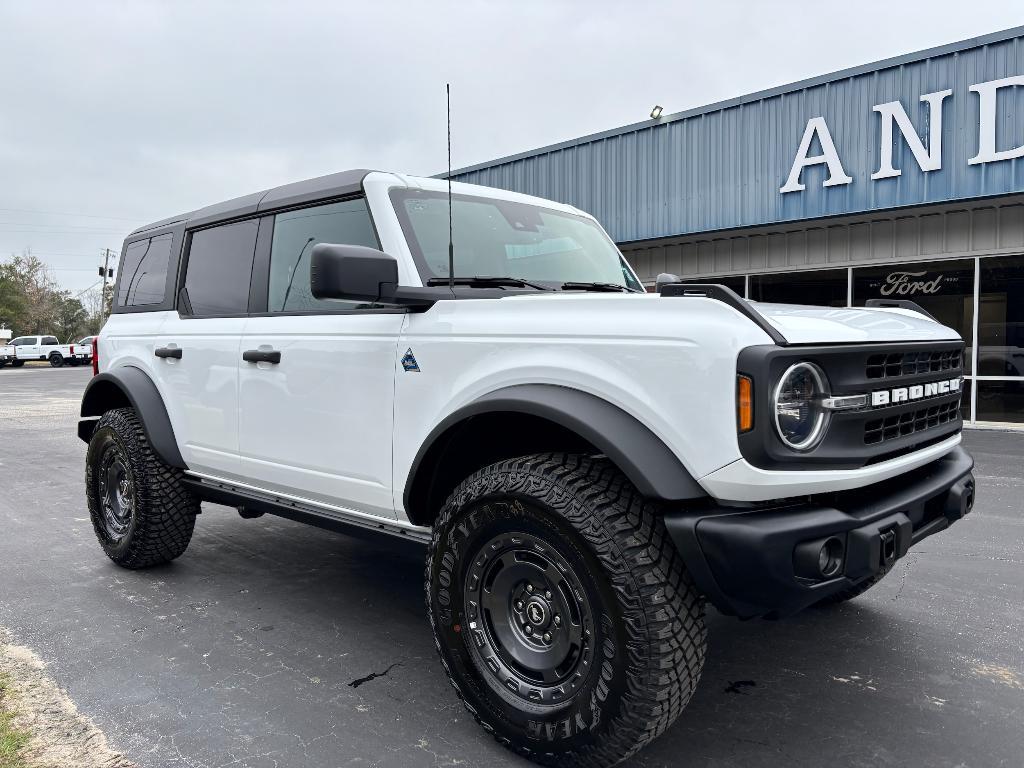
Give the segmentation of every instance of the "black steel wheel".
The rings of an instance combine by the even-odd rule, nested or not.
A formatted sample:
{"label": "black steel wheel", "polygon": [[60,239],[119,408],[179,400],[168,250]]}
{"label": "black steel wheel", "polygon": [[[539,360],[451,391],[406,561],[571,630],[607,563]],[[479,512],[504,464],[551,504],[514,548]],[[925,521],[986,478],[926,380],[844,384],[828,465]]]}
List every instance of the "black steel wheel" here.
{"label": "black steel wheel", "polygon": [[540,537],[517,531],[497,534],[480,547],[479,554],[469,569],[464,598],[464,613],[467,619],[466,631],[473,633],[474,641],[469,647],[480,667],[488,666],[494,674],[503,695],[506,689],[528,702],[550,704],[565,699],[578,688],[594,657],[594,617],[589,600],[578,575],[566,559]]}
{"label": "black steel wheel", "polygon": [[181,470],[166,465],[154,452],[133,409],[123,408],[109,411],[99,419],[91,437],[86,459],[86,490],[90,515],[96,535],[105,553],[117,564],[127,568],[141,568],[168,562],[181,555],[190,542],[200,504],[183,485]]}
{"label": "black steel wheel", "polygon": [[128,532],[133,520],[135,509],[135,487],[127,459],[119,442],[109,441],[104,444],[99,462],[99,470],[97,474],[97,489],[100,500],[102,515],[102,524],[110,542],[120,542]]}
{"label": "black steel wheel", "polygon": [[470,713],[505,746],[541,764],[564,766],[610,766],[627,758],[666,729],[682,711],[692,695],[704,663],[706,640],[702,601],[663,525],[660,509],[640,495],[608,460],[565,454],[543,454],[504,461],[482,469],[460,484],[445,503],[435,524],[427,558],[426,597],[437,649],[449,678]]}

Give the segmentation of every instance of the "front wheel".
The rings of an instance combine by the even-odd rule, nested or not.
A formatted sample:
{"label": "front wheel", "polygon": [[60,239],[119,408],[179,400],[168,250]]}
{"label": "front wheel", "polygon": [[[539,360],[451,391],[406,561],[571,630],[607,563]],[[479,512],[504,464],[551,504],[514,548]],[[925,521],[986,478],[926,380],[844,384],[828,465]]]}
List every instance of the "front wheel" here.
{"label": "front wheel", "polygon": [[137,569],[169,562],[184,553],[193,533],[196,516],[200,512],[199,501],[183,486],[181,470],[166,465],[153,451],[135,411],[129,408],[110,410],[98,420],[90,441],[86,459],[86,487],[89,512],[97,538],[108,557],[123,568]]}
{"label": "front wheel", "polygon": [[426,579],[427,601],[434,637],[446,672],[470,713],[505,746],[542,764],[565,766],[608,766],[622,761],[665,730],[681,713],[692,695],[703,668],[706,646],[703,602],[664,527],[659,508],[642,497],[609,461],[576,455],[546,454],[505,461],[479,471],[456,488],[440,514],[428,553]]}
{"label": "front wheel", "polygon": [[11,366],[15,368],[18,368],[23,366],[24,364],[24,360],[15,360],[11,361]]}

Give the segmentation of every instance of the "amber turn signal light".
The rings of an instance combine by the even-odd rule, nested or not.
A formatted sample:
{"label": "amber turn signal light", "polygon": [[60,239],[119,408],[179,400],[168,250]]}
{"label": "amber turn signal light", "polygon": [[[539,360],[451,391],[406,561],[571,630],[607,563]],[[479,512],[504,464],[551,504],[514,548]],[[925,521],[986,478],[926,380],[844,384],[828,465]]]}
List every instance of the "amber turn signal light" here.
{"label": "amber turn signal light", "polygon": [[753,387],[751,378],[740,374],[737,378],[737,419],[738,431],[742,433],[750,431],[753,427],[754,422],[753,405]]}

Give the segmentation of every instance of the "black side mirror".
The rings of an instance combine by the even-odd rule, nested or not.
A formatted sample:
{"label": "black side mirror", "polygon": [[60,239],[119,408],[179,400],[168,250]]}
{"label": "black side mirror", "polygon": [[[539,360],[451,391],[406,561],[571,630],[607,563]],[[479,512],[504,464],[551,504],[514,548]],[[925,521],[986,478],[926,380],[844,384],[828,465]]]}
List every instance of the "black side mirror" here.
{"label": "black side mirror", "polygon": [[310,283],[312,295],[318,299],[340,299],[362,302],[387,302],[394,296],[398,283],[398,264],[395,258],[378,250],[362,246],[320,243],[314,246],[311,255]]}

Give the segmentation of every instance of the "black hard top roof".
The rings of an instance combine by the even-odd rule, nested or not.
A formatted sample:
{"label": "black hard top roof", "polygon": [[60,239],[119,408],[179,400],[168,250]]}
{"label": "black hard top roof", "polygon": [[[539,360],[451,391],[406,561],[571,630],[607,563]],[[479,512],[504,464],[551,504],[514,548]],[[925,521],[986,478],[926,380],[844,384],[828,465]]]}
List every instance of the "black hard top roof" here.
{"label": "black hard top roof", "polygon": [[130,236],[172,224],[185,224],[190,227],[204,226],[222,221],[275,209],[290,207],[321,199],[345,196],[361,192],[363,178],[372,171],[364,169],[353,169],[280,186],[207,206],[191,212],[152,223],[136,229]]}

